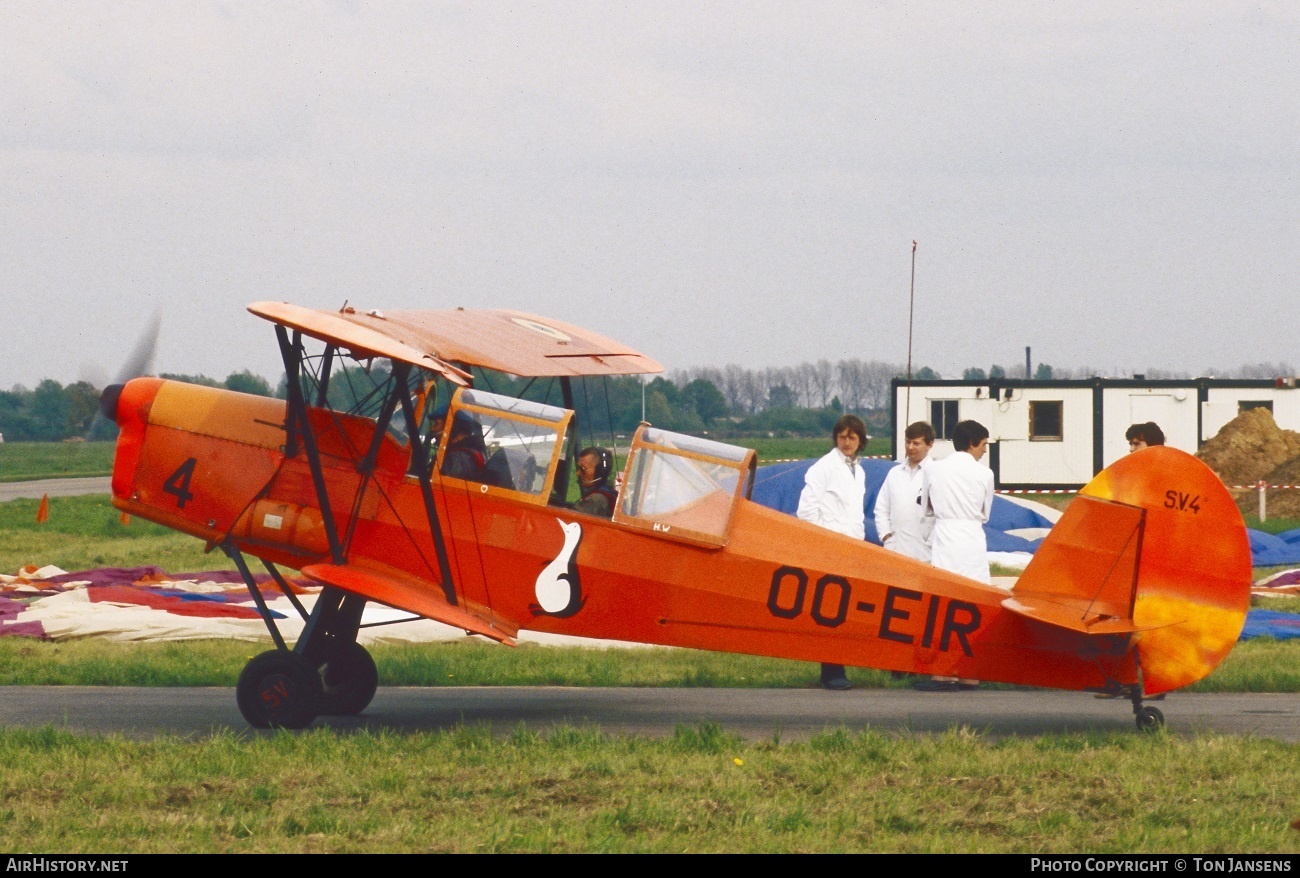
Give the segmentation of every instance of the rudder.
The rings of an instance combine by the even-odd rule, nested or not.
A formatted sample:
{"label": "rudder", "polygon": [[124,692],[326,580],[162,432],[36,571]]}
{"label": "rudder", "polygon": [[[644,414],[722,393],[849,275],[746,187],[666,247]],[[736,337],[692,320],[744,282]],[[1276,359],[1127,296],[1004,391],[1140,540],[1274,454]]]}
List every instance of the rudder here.
{"label": "rudder", "polygon": [[1244,522],[1229,491],[1211,470],[1195,457],[1168,446],[1157,446],[1122,457],[1087,484],[1048,535],[1013,590],[1014,599],[1069,617],[1070,627],[1102,633],[1133,631],[1144,693],[1151,695],[1185,686],[1207,676],[1233,648],[1242,629],[1249,604],[1252,560]]}

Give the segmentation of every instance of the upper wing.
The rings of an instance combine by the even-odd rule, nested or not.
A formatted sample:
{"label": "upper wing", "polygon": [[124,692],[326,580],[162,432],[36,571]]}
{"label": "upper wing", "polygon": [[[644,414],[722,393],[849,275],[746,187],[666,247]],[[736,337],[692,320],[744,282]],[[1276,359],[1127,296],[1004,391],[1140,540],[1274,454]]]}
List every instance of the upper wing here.
{"label": "upper wing", "polygon": [[335,313],[310,309],[286,303],[260,302],[248,306],[249,311],[270,321],[298,330],[310,336],[346,349],[359,359],[377,356],[404,362],[440,373],[455,385],[468,386],[471,377],[462,370],[438,357],[436,353],[422,348],[390,332],[349,319],[352,315],[345,312]]}
{"label": "upper wing", "polygon": [[452,363],[486,368],[526,377],[644,374],[664,371],[659,363],[626,346],[591,331],[562,322],[509,310],[376,311],[360,312],[350,307],[336,312],[309,309],[284,303],[261,302],[248,306],[251,313],[347,348],[355,354],[381,355],[439,371],[463,374]]}

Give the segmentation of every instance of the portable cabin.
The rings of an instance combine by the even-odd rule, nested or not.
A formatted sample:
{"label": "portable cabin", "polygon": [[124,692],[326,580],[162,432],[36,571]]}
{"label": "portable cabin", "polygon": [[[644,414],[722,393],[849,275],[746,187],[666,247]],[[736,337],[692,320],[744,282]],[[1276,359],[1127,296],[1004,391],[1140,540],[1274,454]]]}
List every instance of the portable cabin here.
{"label": "portable cabin", "polygon": [[1268,408],[1280,428],[1300,431],[1300,394],[1295,377],[1271,379],[1223,379],[1209,378],[1149,380],[1137,375],[1127,379],[1107,378],[1031,380],[1002,378],[978,380],[893,379],[891,432],[895,457],[900,457],[907,423],[927,419],[936,430],[935,457],[951,454],[952,429],[959,420],[973,419],[985,425],[991,434],[987,460],[1000,490],[1073,490],[1130,450],[1124,433],[1131,424],[1152,421],[1162,427],[1167,444],[1193,454],[1242,411],[1258,407]]}

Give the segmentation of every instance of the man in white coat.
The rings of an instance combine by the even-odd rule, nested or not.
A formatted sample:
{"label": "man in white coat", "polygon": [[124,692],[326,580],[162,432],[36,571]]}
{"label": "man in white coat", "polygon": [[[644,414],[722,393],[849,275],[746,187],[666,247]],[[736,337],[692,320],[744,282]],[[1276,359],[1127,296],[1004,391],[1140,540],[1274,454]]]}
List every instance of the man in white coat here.
{"label": "man in white coat", "polygon": [[968,419],[955,425],[953,436],[954,453],[944,460],[935,462],[926,472],[923,501],[934,516],[931,560],[934,566],[986,583],[991,582],[983,525],[989,520],[994,493],[994,478],[991,470],[980,463],[987,450],[989,433],[983,425]]}
{"label": "man in white coat", "polygon": [[[865,539],[865,520],[864,505],[866,486],[865,471],[856,458],[867,442],[865,424],[855,415],[844,415],[835,423],[832,436],[836,447],[814,463],[807,471],[797,510],[797,517],[859,540]],[[838,691],[852,689],[852,684],[847,678],[843,665],[822,663],[820,680],[823,687]]]}
{"label": "man in white coat", "polygon": [[[965,420],[955,425],[952,439],[955,451],[947,458],[931,465],[925,473],[922,500],[924,506],[935,516],[931,545],[933,566],[986,583],[991,583],[986,541],[983,526],[990,518],[994,493],[994,478],[991,470],[979,463],[987,451],[989,432],[980,422]],[[919,681],[914,686],[925,691],[949,691],[978,688],[978,681],[941,677]]]}
{"label": "man in white coat", "polygon": [[934,429],[927,421],[917,421],[905,429],[905,459],[889,470],[875,501],[874,518],[877,532],[885,548],[927,563],[931,560],[930,539],[933,519],[922,505],[923,474],[932,462],[928,456],[934,442]]}

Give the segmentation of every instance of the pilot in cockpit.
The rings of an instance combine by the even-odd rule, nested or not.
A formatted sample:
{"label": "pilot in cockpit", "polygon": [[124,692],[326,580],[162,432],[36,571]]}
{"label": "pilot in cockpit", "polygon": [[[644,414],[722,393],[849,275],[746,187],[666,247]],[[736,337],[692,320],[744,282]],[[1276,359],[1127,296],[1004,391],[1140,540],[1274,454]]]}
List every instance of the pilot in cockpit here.
{"label": "pilot in cockpit", "polygon": [[594,446],[590,446],[580,451],[577,460],[577,478],[580,491],[580,499],[572,505],[575,511],[611,519],[617,500],[617,491],[608,483],[613,469],[613,456],[609,450]]}
{"label": "pilot in cockpit", "polygon": [[482,428],[478,421],[468,412],[458,411],[452,419],[441,471],[444,476],[480,482],[485,481],[486,451]]}

